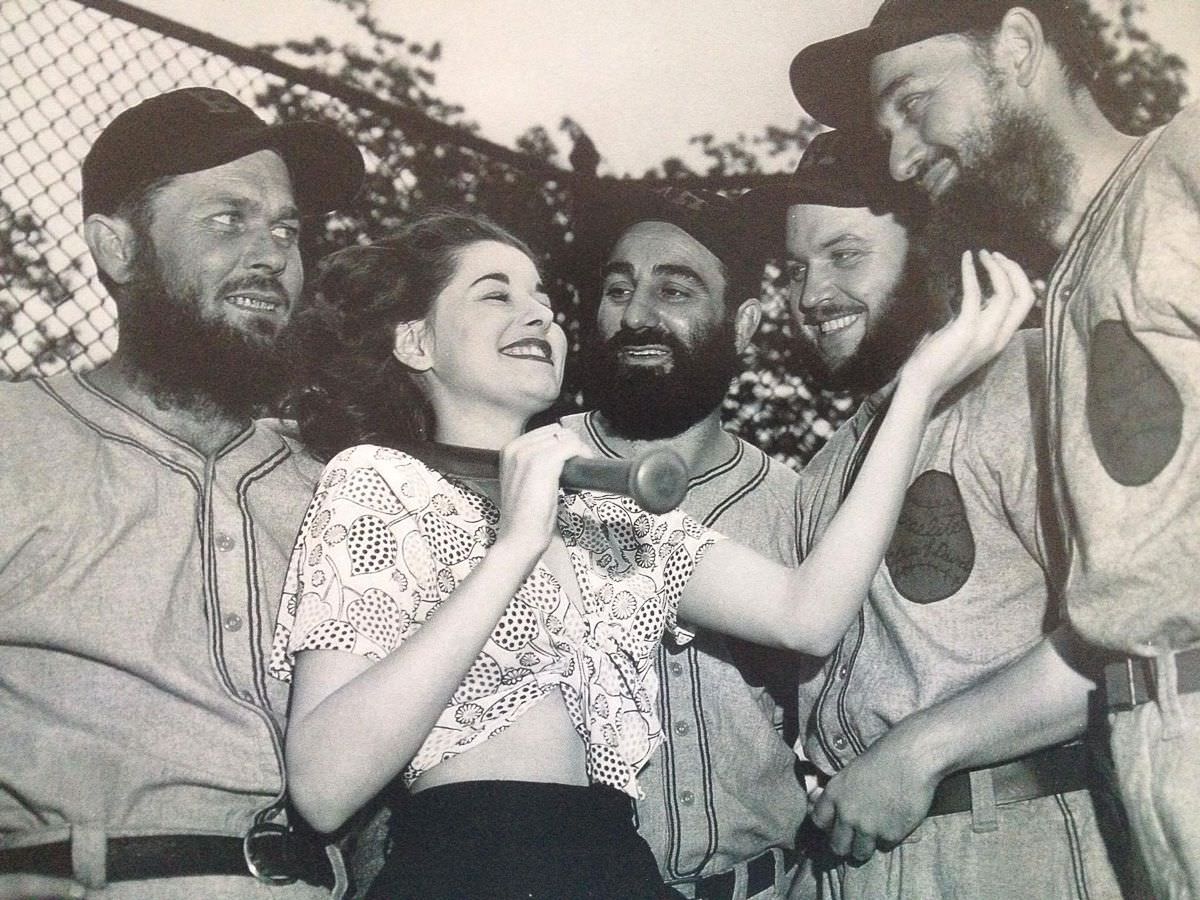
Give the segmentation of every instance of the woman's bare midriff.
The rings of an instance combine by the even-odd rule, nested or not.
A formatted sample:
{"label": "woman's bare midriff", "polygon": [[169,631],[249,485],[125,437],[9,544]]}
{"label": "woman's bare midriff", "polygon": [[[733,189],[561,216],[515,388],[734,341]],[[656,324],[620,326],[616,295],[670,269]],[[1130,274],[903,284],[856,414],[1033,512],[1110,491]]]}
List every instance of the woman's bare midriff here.
{"label": "woman's bare midriff", "polygon": [[438,785],[468,781],[491,780],[512,780],[580,785],[587,785],[584,745],[567,712],[561,693],[555,689],[523,713],[504,731],[489,738],[479,745],[438,764],[421,775],[409,789],[414,793]]}

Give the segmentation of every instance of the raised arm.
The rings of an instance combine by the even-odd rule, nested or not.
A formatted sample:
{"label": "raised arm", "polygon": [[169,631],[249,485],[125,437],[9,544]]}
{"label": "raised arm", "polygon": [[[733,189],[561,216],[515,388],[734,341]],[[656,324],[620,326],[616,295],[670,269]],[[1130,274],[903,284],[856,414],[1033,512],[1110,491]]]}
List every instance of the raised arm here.
{"label": "raised arm", "polygon": [[698,625],[764,644],[783,646],[822,656],[832,651],[857,612],[880,565],[898,517],[927,421],[937,402],[948,389],[1004,348],[1033,303],[1034,290],[1019,266],[999,254],[980,251],[979,258],[989,276],[993,292],[985,303],[970,252],[962,256],[963,301],[960,315],[922,343],[902,369],[887,412],[850,493],[819,542],[797,569],[780,566],[731,541],[722,541],[709,549],[685,588],[680,601],[679,616]]}
{"label": "raised arm", "polygon": [[547,547],[555,525],[559,473],[566,458],[589,453],[576,437],[553,425],[517,437],[501,453],[501,518],[497,539],[480,562],[421,627],[378,663],[340,650],[302,650],[296,654],[286,747],[290,793],[297,808],[314,827],[327,831],[336,829],[390,781],[412,760],[481,650],[509,602]]}

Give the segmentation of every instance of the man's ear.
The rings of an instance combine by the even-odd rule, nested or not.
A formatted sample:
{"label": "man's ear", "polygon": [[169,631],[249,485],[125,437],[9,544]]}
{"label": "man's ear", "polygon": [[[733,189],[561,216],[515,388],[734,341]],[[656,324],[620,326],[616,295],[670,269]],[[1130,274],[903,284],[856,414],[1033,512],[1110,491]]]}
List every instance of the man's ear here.
{"label": "man's ear", "polygon": [[735,314],[734,324],[735,330],[735,347],[739,354],[745,352],[758,329],[762,319],[762,308],[760,302],[757,298],[750,298],[742,302]]}
{"label": "man's ear", "polygon": [[425,319],[398,323],[395,330],[392,355],[405,366],[417,372],[427,372],[432,366],[433,333],[428,329]]}
{"label": "man's ear", "polygon": [[1015,6],[1006,13],[1001,23],[998,37],[997,52],[1003,54],[1003,63],[1013,72],[1017,84],[1024,89],[1030,87],[1039,71],[1046,63],[1047,46],[1040,22],[1035,14],[1020,6]]}
{"label": "man's ear", "polygon": [[126,284],[132,279],[137,243],[133,227],[129,222],[121,218],[94,213],[88,217],[84,224],[84,237],[98,268],[117,284]]}

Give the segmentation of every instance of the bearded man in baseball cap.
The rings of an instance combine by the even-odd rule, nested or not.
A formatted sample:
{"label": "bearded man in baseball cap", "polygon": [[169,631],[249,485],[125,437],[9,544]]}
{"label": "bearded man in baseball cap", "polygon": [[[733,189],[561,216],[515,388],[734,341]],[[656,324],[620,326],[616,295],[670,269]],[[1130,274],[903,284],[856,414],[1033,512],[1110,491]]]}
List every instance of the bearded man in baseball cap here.
{"label": "bearded man in baseball cap", "polygon": [[118,115],[97,137],[82,166],[83,231],[101,280],[116,302],[120,335],[113,358],[93,371],[20,382],[0,389],[0,426],[6,436],[0,471],[0,503],[6,511],[0,550],[0,736],[0,897],[78,896],[102,888],[105,898],[315,898],[341,894],[345,867],[322,839],[287,824],[282,746],[286,693],[263,673],[291,541],[319,469],[274,421],[257,419],[279,396],[286,367],[277,342],[301,296],[300,231],[305,220],[351,201],[363,177],[363,159],[354,144],[330,125],[311,122],[270,125],[229,93],[196,86],[153,97]]}
{"label": "bearded man in baseball cap", "polygon": [[[792,64],[792,85],[802,105],[826,124],[869,124],[886,140],[891,177],[913,182],[931,198],[935,220],[947,231],[959,225],[996,237],[994,244],[1046,277],[1045,330],[1046,388],[1034,398],[1046,422],[1047,471],[1053,508],[1047,530],[1062,534],[1064,563],[1052,575],[1066,628],[1116,659],[1102,673],[1094,670],[1109,723],[1106,731],[1124,804],[1158,896],[1200,897],[1200,823],[1192,800],[1200,786],[1200,517],[1200,342],[1196,326],[1200,313],[1200,107],[1188,107],[1167,124],[1139,138],[1118,131],[1101,112],[1080,3],[1061,0],[887,0],[867,28],[803,49]],[[1049,658],[1048,678],[1064,674],[1064,666]]]}
{"label": "bearded man in baseball cap", "polygon": [[[1103,836],[1088,748],[1077,740],[1092,683],[1077,672],[1055,680],[1046,675],[1046,661],[1074,648],[1051,633],[1055,606],[1046,582],[1053,556],[1041,533],[1036,421],[1030,396],[1040,389],[1041,331],[1018,331],[1000,356],[940,403],[930,418],[888,552],[868,591],[859,626],[850,629],[818,678],[800,684],[800,709],[808,711],[804,753],[827,777],[813,804],[812,820],[827,831],[834,858],[815,866],[822,897],[861,898],[1122,896]],[[952,315],[963,276],[948,277],[941,249],[924,246],[922,226],[927,210],[918,191],[890,179],[871,145],[845,131],[830,131],[814,137],[789,185],[757,189],[744,201],[763,222],[759,230],[785,240],[786,281],[799,358],[820,386],[864,395],[864,401],[801,472],[801,549],[817,543],[842,502],[884,413],[896,374],[924,336]],[[978,258],[986,269],[1001,257],[983,250]]]}

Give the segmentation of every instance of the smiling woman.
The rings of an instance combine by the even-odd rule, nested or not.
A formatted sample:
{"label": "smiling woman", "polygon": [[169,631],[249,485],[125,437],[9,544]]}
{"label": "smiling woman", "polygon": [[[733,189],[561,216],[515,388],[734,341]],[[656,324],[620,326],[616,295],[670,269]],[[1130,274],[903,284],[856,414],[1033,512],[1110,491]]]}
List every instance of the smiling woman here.
{"label": "smiling woman", "polygon": [[[321,265],[314,304],[298,316],[292,335],[296,373],[295,412],[305,444],[325,461],[348,446],[370,443],[399,448],[433,436],[437,427],[433,406],[397,352],[409,353],[420,338],[435,341],[438,330],[442,331],[442,353],[450,354],[459,338],[444,326],[439,330],[424,321],[451,280],[461,279],[459,256],[465,249],[489,248],[493,256],[501,247],[513,252],[504,262],[524,262],[522,276],[537,272],[528,249],[517,238],[482,218],[451,213],[429,215],[399,235],[367,246],[349,247],[325,259]],[[497,277],[470,287],[478,293],[477,308],[503,304],[497,297],[508,289]],[[413,358],[428,373],[433,368]],[[503,264],[494,274],[505,276]]]}
{"label": "smiling woman", "polygon": [[[304,441],[330,461],[297,541],[271,671],[294,682],[287,750],[294,801],[315,826],[332,830],[398,774],[414,794],[391,825],[396,849],[371,891],[378,897],[668,897],[648,848],[633,828],[629,796],[634,773],[662,735],[646,699],[654,693],[653,648],[673,617],[679,588],[664,581],[668,560],[683,579],[712,537],[678,513],[666,519],[657,543],[615,544],[596,529],[596,501],[586,495],[558,496],[558,474],[568,457],[590,455],[575,436],[556,426],[521,435],[527,420],[553,403],[560,390],[566,347],[532,256],[522,242],[480,217],[449,212],[422,217],[392,239],[335,253],[322,266],[314,307],[299,318],[296,331],[300,385],[295,404]],[[446,476],[403,452],[429,440],[503,451],[501,489]],[[622,596],[584,611],[583,590],[593,599],[620,567],[630,571]],[[629,499],[605,503],[608,517],[650,520]],[[497,848],[492,833],[492,820],[505,819],[516,833]],[[608,630],[607,650],[578,641],[598,628]],[[561,515],[573,524],[550,540]]]}
{"label": "smiling woman", "polygon": [[[454,409],[454,416],[438,416],[437,434],[440,441],[474,447],[498,448],[520,434],[528,418],[548,407],[559,395],[567,340],[553,313],[539,273],[527,250],[499,241],[481,241],[459,249],[457,270],[445,285],[429,313],[421,319],[405,323],[397,332],[394,353],[435,409]],[[509,427],[497,431],[496,409],[511,410]]]}
{"label": "smiling woman", "polygon": [[[393,239],[337,252],[323,265],[314,308],[299,319],[298,416],[303,438],[329,461],[295,542],[274,639],[270,673],[293,684],[285,750],[294,805],[316,828],[332,832],[397,776],[411,794],[392,819],[392,851],[368,896],[430,900],[486,896],[497,900],[614,897],[642,900],[673,897],[632,819],[638,772],[663,741],[654,658],[663,635],[690,640],[675,618],[744,639],[815,654],[828,653],[856,613],[896,520],[924,423],[941,393],[1004,345],[1033,298],[1015,265],[985,258],[996,293],[985,308],[971,268],[960,319],[932,337],[907,365],[859,479],[824,541],[800,567],[790,570],[723,538],[679,511],[654,516],[623,495],[558,489],[566,460],[591,454],[578,437],[557,424],[524,432],[528,420],[551,405],[561,385],[566,339],[554,319],[533,258],[520,241],[476,215],[441,213],[418,219]],[[429,442],[500,450],[500,487],[429,467]],[[704,283],[706,260],[695,258],[658,273],[670,304]],[[626,276],[646,267],[632,256]],[[731,571],[743,593],[730,596]]]}

